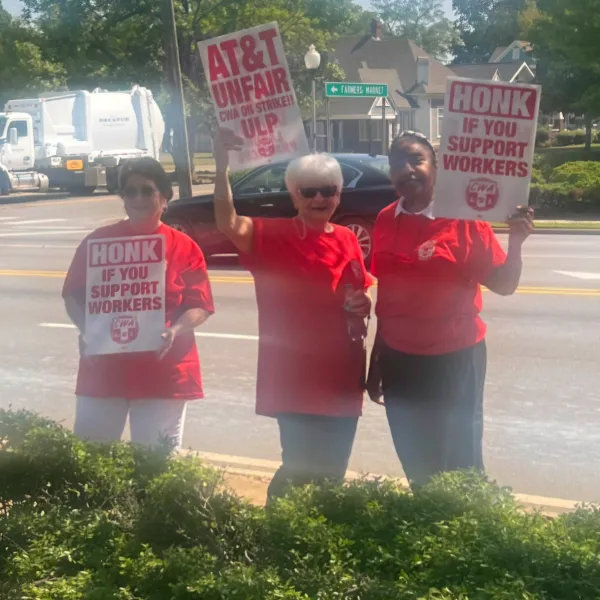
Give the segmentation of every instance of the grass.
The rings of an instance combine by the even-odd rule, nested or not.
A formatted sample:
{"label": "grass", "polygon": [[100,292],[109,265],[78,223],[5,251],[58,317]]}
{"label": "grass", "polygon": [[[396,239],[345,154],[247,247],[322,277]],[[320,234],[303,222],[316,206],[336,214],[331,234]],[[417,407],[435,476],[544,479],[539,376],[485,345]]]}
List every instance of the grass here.
{"label": "grass", "polygon": [[[580,221],[572,220],[574,221],[560,220],[543,220],[536,222],[536,229],[541,230],[539,229],[574,230],[600,230],[600,221]],[[508,229],[507,225],[502,223],[492,223],[493,228],[499,230]]]}
{"label": "grass", "polygon": [[[195,168],[201,170],[207,170],[214,171],[214,159],[211,153],[194,153],[193,163]],[[161,153],[160,161],[166,171],[171,172],[175,171],[175,167],[173,159],[171,155],[167,153]]]}
{"label": "grass", "polygon": [[542,157],[543,162],[552,168],[559,166],[564,163],[568,162],[585,161],[593,160],[594,161],[600,161],[600,144],[593,144],[590,151],[586,151],[585,146],[583,145],[560,147],[555,146],[546,148],[537,148],[535,152]]}

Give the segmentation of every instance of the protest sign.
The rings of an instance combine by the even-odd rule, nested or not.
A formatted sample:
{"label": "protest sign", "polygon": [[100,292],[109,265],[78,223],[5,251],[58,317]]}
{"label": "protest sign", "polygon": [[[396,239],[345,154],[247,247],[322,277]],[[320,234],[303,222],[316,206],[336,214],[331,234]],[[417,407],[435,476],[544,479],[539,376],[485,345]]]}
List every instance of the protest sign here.
{"label": "protest sign", "polygon": [[435,194],[434,215],[439,217],[503,222],[520,205],[526,206],[528,202],[541,90],[540,86],[493,82],[459,78],[448,78]]}
{"label": "protest sign", "polygon": [[203,65],[216,113],[218,126],[230,129],[244,141],[243,150],[230,154],[230,166],[232,171],[239,171],[269,163],[275,160],[284,160],[308,153],[309,149],[299,108],[289,71],[281,37],[276,23],[270,23],[208,40],[198,44]]}
{"label": "protest sign", "polygon": [[86,302],[85,331],[86,355],[98,355],[150,351],[157,350],[161,344],[161,335],[165,329],[165,239],[161,234],[126,238],[89,239],[87,247]]}

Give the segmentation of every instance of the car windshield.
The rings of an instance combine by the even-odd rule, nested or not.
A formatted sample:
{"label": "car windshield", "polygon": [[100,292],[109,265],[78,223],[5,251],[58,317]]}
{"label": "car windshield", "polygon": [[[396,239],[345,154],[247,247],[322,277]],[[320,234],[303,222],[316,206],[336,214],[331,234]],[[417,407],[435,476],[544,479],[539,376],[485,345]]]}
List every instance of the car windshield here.
{"label": "car windshield", "polygon": [[388,158],[384,156],[379,156],[375,157],[367,157],[361,160],[360,162],[378,170],[382,172],[388,176],[390,171]]}
{"label": "car windshield", "polygon": [[6,137],[4,135],[4,133],[7,121],[7,117],[3,116],[0,116],[0,138]]}

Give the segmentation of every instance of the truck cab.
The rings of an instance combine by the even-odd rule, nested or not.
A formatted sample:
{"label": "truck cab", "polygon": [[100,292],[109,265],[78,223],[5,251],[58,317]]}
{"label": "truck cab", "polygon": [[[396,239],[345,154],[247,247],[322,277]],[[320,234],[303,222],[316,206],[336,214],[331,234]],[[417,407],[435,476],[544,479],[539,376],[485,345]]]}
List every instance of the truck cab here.
{"label": "truck cab", "polygon": [[0,164],[9,171],[27,171],[34,168],[35,158],[35,153],[33,129],[33,121],[31,115],[24,113],[10,113],[0,113]]}

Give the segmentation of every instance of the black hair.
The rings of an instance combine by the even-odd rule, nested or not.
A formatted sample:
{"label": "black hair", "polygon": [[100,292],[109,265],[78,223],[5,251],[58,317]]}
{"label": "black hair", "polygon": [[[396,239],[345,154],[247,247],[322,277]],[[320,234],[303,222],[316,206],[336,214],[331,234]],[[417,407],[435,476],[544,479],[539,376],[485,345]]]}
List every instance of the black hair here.
{"label": "black hair", "polygon": [[418,143],[427,148],[431,154],[434,166],[437,166],[437,154],[430,140],[422,133],[414,131],[404,131],[395,137],[391,144],[389,151],[389,156],[399,151],[406,142],[410,141]]}
{"label": "black hair", "polygon": [[130,176],[136,174],[147,179],[152,181],[162,196],[166,198],[167,202],[173,198],[173,190],[170,178],[160,163],[152,157],[143,157],[135,159],[129,160],[122,165],[119,170],[119,189],[122,193]]}

